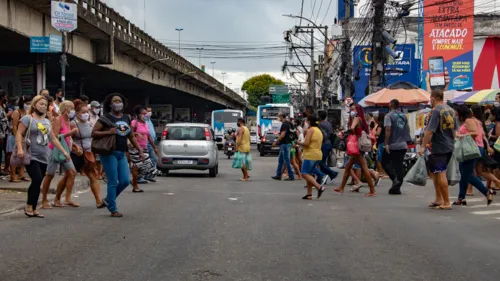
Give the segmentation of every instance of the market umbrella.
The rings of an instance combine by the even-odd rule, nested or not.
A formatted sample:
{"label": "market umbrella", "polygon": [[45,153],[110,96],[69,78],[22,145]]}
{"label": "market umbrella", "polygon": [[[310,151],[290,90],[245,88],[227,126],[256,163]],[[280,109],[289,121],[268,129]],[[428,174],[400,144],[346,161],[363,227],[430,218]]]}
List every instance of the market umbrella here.
{"label": "market umbrella", "polygon": [[416,105],[422,103],[428,103],[430,99],[430,94],[426,91],[422,89],[418,88],[408,89],[395,89],[385,88],[373,94],[368,96],[364,101],[367,105],[374,106],[388,106],[391,100],[396,99],[398,100],[401,106]]}
{"label": "market umbrella", "polygon": [[475,104],[478,103],[481,105],[489,104],[493,104],[495,101],[495,97],[499,92],[500,94],[500,90],[489,89],[487,90],[482,90],[478,92],[474,95],[466,100],[465,99],[465,103],[471,104]]}
{"label": "market umbrella", "polygon": [[451,101],[463,95],[469,93],[465,91],[449,90],[444,92],[444,101],[446,102]]}
{"label": "market umbrella", "polygon": [[452,103],[460,104],[464,104],[465,100],[466,100],[478,92],[479,91],[470,91],[472,92],[468,92],[460,96],[455,98],[456,99],[451,100]]}

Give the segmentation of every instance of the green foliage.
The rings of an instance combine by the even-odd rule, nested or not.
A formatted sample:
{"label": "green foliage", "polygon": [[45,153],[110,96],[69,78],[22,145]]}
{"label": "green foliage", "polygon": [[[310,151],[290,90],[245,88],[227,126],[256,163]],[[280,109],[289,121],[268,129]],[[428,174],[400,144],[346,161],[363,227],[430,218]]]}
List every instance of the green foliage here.
{"label": "green foliage", "polygon": [[260,105],[260,100],[261,96],[265,95],[269,95],[269,85],[284,85],[285,83],[279,79],[275,78],[268,74],[261,75],[255,76],[245,81],[241,89],[246,92],[248,96],[248,101],[250,105],[256,107]]}

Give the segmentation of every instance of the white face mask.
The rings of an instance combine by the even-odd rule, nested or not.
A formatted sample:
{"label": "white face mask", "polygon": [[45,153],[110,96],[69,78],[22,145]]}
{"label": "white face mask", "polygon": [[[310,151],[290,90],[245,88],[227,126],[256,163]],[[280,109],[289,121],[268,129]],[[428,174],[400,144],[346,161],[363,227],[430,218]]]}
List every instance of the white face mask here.
{"label": "white face mask", "polygon": [[495,100],[494,105],[496,107],[500,107],[500,102],[496,102]]}
{"label": "white face mask", "polygon": [[26,104],[23,106],[25,111],[28,111],[31,107],[31,105],[30,104]]}
{"label": "white face mask", "polygon": [[99,115],[101,109],[99,108],[94,108],[93,111],[96,115]]}
{"label": "white face mask", "polygon": [[152,115],[152,112],[147,112],[145,116],[147,118],[145,119],[150,119]]}
{"label": "white face mask", "polygon": [[76,114],[75,110],[72,110],[70,111],[68,116],[70,120],[74,119],[76,115]]}
{"label": "white face mask", "polygon": [[357,115],[357,112],[353,111],[351,111],[350,114],[353,118],[354,117]]}
{"label": "white face mask", "polygon": [[81,119],[84,121],[88,121],[90,116],[89,113],[84,113],[82,114],[81,115]]}

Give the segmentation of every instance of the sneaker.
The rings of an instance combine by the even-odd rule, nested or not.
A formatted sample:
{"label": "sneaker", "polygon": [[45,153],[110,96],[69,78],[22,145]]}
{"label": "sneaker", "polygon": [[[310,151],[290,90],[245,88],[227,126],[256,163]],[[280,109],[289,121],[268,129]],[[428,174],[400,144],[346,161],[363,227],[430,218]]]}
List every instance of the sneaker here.
{"label": "sneaker", "polygon": [[284,181],[293,181],[296,179],[292,178],[288,178],[284,179]]}
{"label": "sneaker", "polygon": [[140,179],[138,179],[137,182],[139,184],[145,184],[150,183],[148,181],[142,178]]}
{"label": "sneaker", "polygon": [[158,181],[153,178],[146,178],[147,181],[155,183]]}
{"label": "sneaker", "polygon": [[379,176],[377,180],[376,180],[374,185],[377,186],[378,186],[379,182],[381,181],[381,177]]}
{"label": "sneaker", "polygon": [[276,176],[272,176],[274,177],[270,177],[274,180],[276,180],[281,181],[281,177]]}

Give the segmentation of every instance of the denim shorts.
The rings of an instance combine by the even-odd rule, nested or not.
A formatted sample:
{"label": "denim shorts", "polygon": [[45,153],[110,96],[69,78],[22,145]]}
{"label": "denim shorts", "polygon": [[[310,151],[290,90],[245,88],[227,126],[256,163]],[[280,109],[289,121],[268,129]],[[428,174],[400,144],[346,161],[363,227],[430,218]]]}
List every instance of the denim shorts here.
{"label": "denim shorts", "polygon": [[385,149],[385,144],[379,144],[377,150],[377,160],[378,162],[382,162],[383,153]]}
{"label": "denim shorts", "polygon": [[304,174],[311,175],[313,171],[321,160],[303,160],[302,166],[301,169],[301,174]]}
{"label": "denim shorts", "polygon": [[[61,163],[55,163],[52,157],[52,152],[48,160],[48,164],[46,172],[47,174],[52,176],[55,175],[56,172],[59,165],[61,166],[64,172],[68,170],[76,170],[74,165],[71,159]],[[58,148],[53,148],[56,149]]]}
{"label": "denim shorts", "polygon": [[430,173],[436,174],[439,173],[446,172],[448,164],[451,158],[452,154],[453,153],[445,153],[441,154],[431,154],[428,156],[427,167]]}

